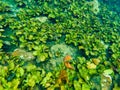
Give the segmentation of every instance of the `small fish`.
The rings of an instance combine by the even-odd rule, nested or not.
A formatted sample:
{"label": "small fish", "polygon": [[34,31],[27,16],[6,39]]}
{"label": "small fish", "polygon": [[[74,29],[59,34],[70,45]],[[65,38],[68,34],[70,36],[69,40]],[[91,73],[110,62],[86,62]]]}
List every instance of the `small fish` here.
{"label": "small fish", "polygon": [[69,62],[66,62],[64,63],[67,68],[74,70],[74,69]]}
{"label": "small fish", "polygon": [[65,56],[63,60],[64,60],[64,63],[67,68],[74,70],[74,69],[71,65],[69,61],[73,58],[69,55],[68,55],[66,56]]}
{"label": "small fish", "polygon": [[69,55],[65,56],[63,60],[66,62],[67,61],[69,61],[73,58]]}

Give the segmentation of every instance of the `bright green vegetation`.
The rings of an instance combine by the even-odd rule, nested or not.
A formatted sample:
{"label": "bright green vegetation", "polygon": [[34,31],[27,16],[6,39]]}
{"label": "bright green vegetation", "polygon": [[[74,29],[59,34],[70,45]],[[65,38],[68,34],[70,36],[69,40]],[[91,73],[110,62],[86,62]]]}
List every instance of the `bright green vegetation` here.
{"label": "bright green vegetation", "polygon": [[[120,8],[118,8],[120,4],[119,0],[87,0],[27,0],[2,0],[0,3],[0,90],[62,90],[108,90],[106,89],[119,90],[120,88],[120,28],[120,13],[119,15]],[[73,59],[69,62],[76,70],[71,70],[64,65],[63,59],[66,55],[70,55]]]}

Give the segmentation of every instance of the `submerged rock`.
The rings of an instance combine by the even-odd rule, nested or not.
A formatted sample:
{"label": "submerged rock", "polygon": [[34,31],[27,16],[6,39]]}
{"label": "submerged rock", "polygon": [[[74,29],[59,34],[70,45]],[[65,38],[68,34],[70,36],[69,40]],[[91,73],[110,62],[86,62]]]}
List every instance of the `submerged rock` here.
{"label": "submerged rock", "polygon": [[110,69],[106,69],[108,70],[105,70],[101,76],[101,86],[102,90],[110,90],[112,82],[112,78],[110,74],[114,73],[112,72],[114,71]]}
{"label": "submerged rock", "polygon": [[92,6],[92,11],[94,14],[98,14],[100,10],[99,9],[99,4],[98,0],[94,0],[87,3]]}
{"label": "submerged rock", "polygon": [[69,55],[74,56],[76,53],[76,49],[66,45],[67,44],[62,43],[61,44],[57,44],[52,46],[51,49],[51,53],[52,51],[53,56],[57,56],[55,55],[58,54],[58,53],[64,57],[64,56]]}
{"label": "submerged rock", "polygon": [[34,57],[32,52],[28,52],[22,49],[15,49],[12,53],[13,56],[15,57],[19,57],[21,59],[28,60],[32,60],[36,57]]}
{"label": "submerged rock", "polygon": [[67,59],[73,59],[69,61],[72,62],[72,61],[75,57],[77,53],[77,49],[67,45],[65,43],[61,43],[59,44],[53,45],[50,50],[51,52],[51,60],[50,58],[49,63],[47,63],[46,67],[48,67],[48,69],[52,70],[57,67],[60,67],[58,66],[62,64],[60,63],[64,63],[64,60],[66,56],[70,55],[68,56],[71,56],[69,58],[67,57]]}
{"label": "submerged rock", "polygon": [[42,23],[46,22],[48,19],[47,17],[43,16],[41,17],[36,17],[36,20],[40,21]]}

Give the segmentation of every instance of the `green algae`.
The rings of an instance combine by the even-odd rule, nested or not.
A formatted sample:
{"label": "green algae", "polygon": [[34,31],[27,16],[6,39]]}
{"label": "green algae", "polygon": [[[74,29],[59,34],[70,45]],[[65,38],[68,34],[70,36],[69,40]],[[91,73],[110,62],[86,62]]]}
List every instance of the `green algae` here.
{"label": "green algae", "polygon": [[[70,86],[72,88],[69,90],[97,90],[109,88],[114,90],[119,89],[120,85],[119,86],[120,62],[120,33],[119,27],[120,27],[119,23],[120,19],[119,13],[119,9],[118,7],[120,2],[115,0],[104,1],[90,0],[84,0],[78,1],[80,0],[72,1],[68,0],[66,1],[62,0],[58,2],[59,1],[46,1],[42,2],[42,0],[33,1],[31,0],[2,0],[0,3],[0,71],[1,69],[0,78],[0,90],[9,89],[15,89],[13,90],[22,89],[28,89],[35,90],[33,89],[44,90],[48,90],[52,88],[52,90],[57,89],[63,89],[67,90]],[[70,82],[61,84],[55,81],[59,78],[59,74],[61,70],[65,70],[67,74],[68,80]],[[75,70],[70,70],[64,66],[63,59],[66,55],[70,55],[72,58],[70,64],[75,67]],[[14,56],[12,55],[15,49],[20,49],[21,53]],[[99,63],[96,63],[93,59],[99,60]],[[116,3],[110,7],[113,2]],[[96,66],[93,68],[93,64]],[[102,87],[106,85],[108,87]],[[103,74],[109,75],[107,76]],[[103,81],[106,80],[106,82]]]}

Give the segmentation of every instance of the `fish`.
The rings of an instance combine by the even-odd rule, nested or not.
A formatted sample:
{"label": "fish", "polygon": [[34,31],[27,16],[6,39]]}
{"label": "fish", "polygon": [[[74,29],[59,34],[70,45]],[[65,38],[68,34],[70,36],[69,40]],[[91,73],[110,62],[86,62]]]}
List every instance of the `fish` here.
{"label": "fish", "polygon": [[66,62],[67,61],[69,61],[73,58],[69,55],[66,55],[63,60]]}
{"label": "fish", "polygon": [[68,68],[74,70],[74,66],[73,68],[69,61],[73,59],[72,58],[70,55],[66,55],[63,59],[64,61],[64,65]]}
{"label": "fish", "polygon": [[74,70],[74,66],[73,68],[72,65],[68,62],[66,62],[64,63],[66,67],[72,70]]}

